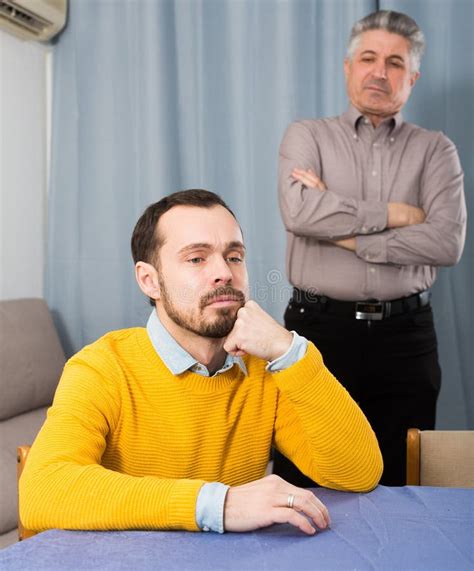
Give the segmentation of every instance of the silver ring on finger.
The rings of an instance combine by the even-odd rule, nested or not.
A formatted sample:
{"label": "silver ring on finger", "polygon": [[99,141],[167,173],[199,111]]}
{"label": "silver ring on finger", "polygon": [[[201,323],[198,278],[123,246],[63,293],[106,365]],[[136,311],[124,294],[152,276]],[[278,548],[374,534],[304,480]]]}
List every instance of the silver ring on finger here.
{"label": "silver ring on finger", "polygon": [[294,505],[294,501],[295,497],[294,494],[289,494],[287,500],[287,507],[291,509],[292,509]]}

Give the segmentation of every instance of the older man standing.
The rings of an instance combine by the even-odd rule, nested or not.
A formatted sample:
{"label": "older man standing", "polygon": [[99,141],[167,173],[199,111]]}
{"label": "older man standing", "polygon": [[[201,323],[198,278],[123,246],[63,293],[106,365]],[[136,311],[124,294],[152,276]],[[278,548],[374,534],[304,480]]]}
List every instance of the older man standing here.
{"label": "older man standing", "polygon": [[[376,432],[384,459],[384,473],[381,483],[388,485],[405,485],[405,438],[408,427],[434,429],[436,405],[441,379],[429,290],[436,278],[438,266],[449,266],[459,262],[465,238],[466,211],[463,190],[463,173],[454,144],[443,133],[430,131],[404,121],[400,112],[419,76],[420,61],[424,47],[424,36],[415,21],[403,14],[390,11],[376,11],[353,26],[344,68],[350,106],[342,116],[293,123],[286,131],[280,150],[279,185],[280,206],[288,235],[287,268],[294,292],[285,314],[285,325],[315,342],[321,351],[326,363],[360,405]],[[275,459],[275,471],[289,481],[303,486],[311,483],[278,453]]]}

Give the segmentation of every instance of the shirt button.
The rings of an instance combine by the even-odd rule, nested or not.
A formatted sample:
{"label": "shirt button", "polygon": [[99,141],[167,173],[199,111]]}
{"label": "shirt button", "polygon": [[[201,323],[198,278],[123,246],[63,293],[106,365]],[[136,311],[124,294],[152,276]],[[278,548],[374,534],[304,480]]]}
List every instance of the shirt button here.
{"label": "shirt button", "polygon": [[376,227],[372,227],[371,231],[374,232],[378,231],[378,228]]}
{"label": "shirt button", "polygon": [[393,137],[392,138],[391,136],[390,141],[392,144],[395,140],[395,138]]}
{"label": "shirt button", "polygon": [[371,174],[373,175],[371,176],[376,176],[377,175],[377,171],[373,170]]}
{"label": "shirt button", "polygon": [[361,230],[362,230],[362,232],[366,233],[367,231],[367,227],[365,226],[363,226]]}
{"label": "shirt button", "polygon": [[366,124],[370,123],[369,122],[367,118],[364,118],[364,123]]}
{"label": "shirt button", "polygon": [[373,273],[371,274],[375,273],[376,269],[373,267],[371,267],[369,271],[371,272],[369,273]]}
{"label": "shirt button", "polygon": [[304,311],[304,308],[300,308],[299,312],[300,310],[300,313],[304,313],[305,309]]}
{"label": "shirt button", "polygon": [[208,526],[204,526],[202,529],[204,530],[202,531],[209,532],[210,530]]}
{"label": "shirt button", "polygon": [[358,138],[357,134],[354,133],[353,135],[353,139],[357,140]]}
{"label": "shirt button", "polygon": [[377,148],[379,145],[378,143],[373,143],[373,147]]}

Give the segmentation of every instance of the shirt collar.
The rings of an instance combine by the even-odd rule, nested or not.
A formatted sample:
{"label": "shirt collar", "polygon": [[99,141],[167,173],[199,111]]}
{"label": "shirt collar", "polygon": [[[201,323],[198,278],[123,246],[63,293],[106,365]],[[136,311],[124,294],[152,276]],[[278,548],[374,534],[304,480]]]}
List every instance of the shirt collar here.
{"label": "shirt collar", "polygon": [[[346,112],[342,116],[346,122],[350,125],[351,129],[357,133],[358,123],[365,117],[357,108],[350,104]],[[390,130],[393,131],[397,129],[401,126],[404,121],[403,117],[400,111],[392,117],[384,121],[390,124]]]}
{"label": "shirt collar", "polygon": [[[163,325],[160,320],[155,309],[154,309],[150,315],[146,326],[148,335],[155,350],[168,368],[174,375],[178,375],[188,370],[195,372],[204,376],[210,376],[209,370],[188,353],[172,336]],[[228,370],[236,363],[246,376],[247,370],[244,362],[241,357],[237,357],[227,354],[224,364],[213,376]]]}

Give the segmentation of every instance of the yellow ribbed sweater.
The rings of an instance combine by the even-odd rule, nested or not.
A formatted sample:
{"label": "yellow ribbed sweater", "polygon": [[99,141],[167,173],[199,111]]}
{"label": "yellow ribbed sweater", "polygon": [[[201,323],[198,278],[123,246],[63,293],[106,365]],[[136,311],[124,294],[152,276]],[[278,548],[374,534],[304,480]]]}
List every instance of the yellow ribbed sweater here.
{"label": "yellow ribbed sweater", "polygon": [[195,511],[197,495],[204,482],[218,481],[234,486],[264,477],[272,442],[308,475],[322,485],[341,490],[366,491],[377,485],[382,469],[382,461],[375,435],[360,409],[325,367],[317,349],[310,343],[306,356],[288,369],[274,374],[265,371],[266,362],[251,356],[244,357],[248,376],[237,367],[211,378],[188,372],[174,377],[157,355],[143,327],[111,332],[82,350],[67,363],[46,421],[31,450],[20,483],[20,509],[22,522],[28,529],[39,530],[51,528],[88,529],[178,529],[197,530]]}

